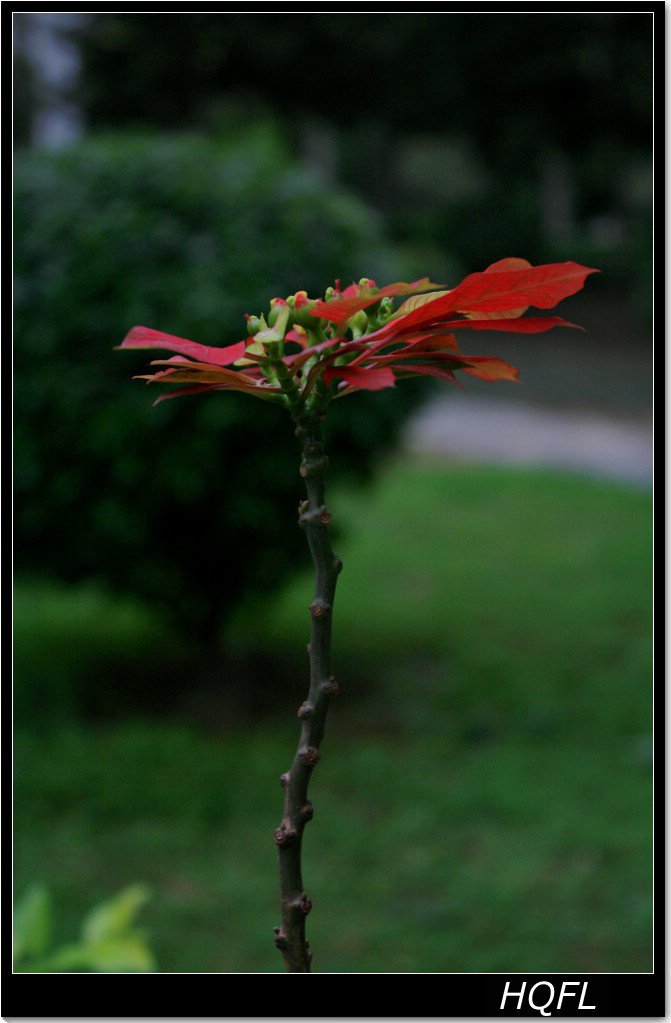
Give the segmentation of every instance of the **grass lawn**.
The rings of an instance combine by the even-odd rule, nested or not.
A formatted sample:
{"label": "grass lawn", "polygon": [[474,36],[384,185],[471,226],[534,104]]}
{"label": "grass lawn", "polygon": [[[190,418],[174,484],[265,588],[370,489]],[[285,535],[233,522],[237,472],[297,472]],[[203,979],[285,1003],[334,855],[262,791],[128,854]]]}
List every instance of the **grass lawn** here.
{"label": "grass lawn", "polygon": [[[316,818],[305,833],[304,879],[315,906],[307,924],[317,972],[644,971],[651,969],[651,496],[633,489],[551,473],[393,463],[368,490],[332,494],[331,510],[348,532],[333,543],[346,565],[337,590],[334,667],[341,686],[311,789]],[[36,879],[51,886],[62,940],[71,940],[90,905],[134,881],[148,881],[154,897],[142,914],[161,971],[282,971],[282,962],[271,941],[278,919],[273,833],[281,815],[279,775],[289,764],[297,736],[296,704],[303,698],[311,578],[308,571],[271,602],[244,608],[226,632],[229,652],[273,656],[282,679],[297,664],[289,714],[259,714],[241,723],[213,715],[209,729],[182,716],[76,724],[65,714],[31,728],[26,707],[68,688],[79,672],[96,681],[96,664],[123,657],[185,657],[143,610],[91,593],[18,584],[15,605],[17,705],[23,709],[15,745],[15,872],[17,896]],[[258,682],[258,703],[263,705],[272,677]]]}

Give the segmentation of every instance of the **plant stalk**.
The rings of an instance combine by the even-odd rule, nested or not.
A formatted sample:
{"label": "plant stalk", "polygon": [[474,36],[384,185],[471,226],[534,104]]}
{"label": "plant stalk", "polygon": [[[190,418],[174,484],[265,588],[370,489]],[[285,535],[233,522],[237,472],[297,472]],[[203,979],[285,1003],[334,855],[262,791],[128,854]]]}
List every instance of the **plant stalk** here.
{"label": "plant stalk", "polygon": [[301,863],[301,846],[305,824],[313,817],[313,808],[307,794],[310,777],[319,759],[329,702],[339,689],[331,671],[331,634],[333,605],[337,578],[343,563],[333,554],[328,535],[329,513],[324,502],[325,473],[329,463],[324,451],[320,415],[306,411],[297,417],[296,435],[302,444],[301,475],[305,481],[308,499],[299,505],[299,524],[305,530],[315,569],[315,589],[310,609],[311,619],[311,638],[308,647],[310,663],[310,685],[307,699],[298,710],[301,726],[299,742],[290,770],[280,778],[284,788],[284,816],[274,835],[278,850],[281,896],[281,926],[275,929],[275,943],[282,952],[287,972],[309,973],[312,955],[305,935],[306,917],[313,905],[303,886]]}

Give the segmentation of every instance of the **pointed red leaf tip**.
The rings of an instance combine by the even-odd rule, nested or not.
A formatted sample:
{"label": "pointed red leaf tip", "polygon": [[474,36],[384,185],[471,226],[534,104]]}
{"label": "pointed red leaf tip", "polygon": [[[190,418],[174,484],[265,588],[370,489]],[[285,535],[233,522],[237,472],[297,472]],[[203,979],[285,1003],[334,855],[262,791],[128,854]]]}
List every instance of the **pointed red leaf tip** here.
{"label": "pointed red leaf tip", "polygon": [[325,301],[317,301],[311,311],[311,315],[339,324],[344,324],[359,311],[377,302],[385,297],[439,289],[442,285],[434,284],[426,277],[410,284],[401,282],[386,286],[375,291],[355,285],[350,285],[340,297]]}
{"label": "pointed red leaf tip", "polygon": [[169,399],[225,389],[215,384],[201,384],[191,386],[181,387],[175,390],[164,393],[155,399],[152,405],[156,406],[162,402]]}
{"label": "pointed red leaf tip", "polygon": [[[531,317],[517,318],[505,317],[501,319],[493,318],[488,318],[488,314],[482,314],[482,318],[470,317],[464,320],[450,320],[442,322],[442,328],[460,329],[491,330],[504,332],[527,333],[536,333],[545,332],[554,327],[560,326],[583,330],[585,329],[558,316],[546,317]],[[499,314],[492,314],[493,317]]]}
{"label": "pointed red leaf tip", "polygon": [[171,350],[213,365],[223,366],[231,364],[244,355],[246,344],[245,340],[223,348],[207,346],[150,328],[142,326],[134,326],[127,335],[119,348],[131,348],[142,349],[157,348]]}
{"label": "pointed red leaf tip", "polygon": [[376,391],[395,385],[395,378],[393,372],[388,368],[368,369],[357,367],[328,367],[324,372],[324,381],[328,386],[335,379],[340,379],[357,389]]}

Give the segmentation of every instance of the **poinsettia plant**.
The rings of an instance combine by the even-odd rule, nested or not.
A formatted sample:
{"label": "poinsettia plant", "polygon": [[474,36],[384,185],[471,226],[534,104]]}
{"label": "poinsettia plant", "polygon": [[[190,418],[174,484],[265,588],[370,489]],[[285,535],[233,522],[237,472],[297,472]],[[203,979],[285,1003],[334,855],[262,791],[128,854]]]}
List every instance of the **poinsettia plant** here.
{"label": "poinsettia plant", "polygon": [[457,342],[456,331],[538,333],[560,326],[576,327],[557,316],[526,315],[531,306],[546,310],[580,289],[593,269],[569,262],[532,266],[526,259],[511,257],[497,262],[448,289],[425,278],[412,283],[396,283],[380,288],[369,278],[341,289],[339,281],[320,298],[312,299],[302,290],[287,298],[273,298],[266,316],[247,316],[247,337],[226,347],[212,347],[142,326],[133,326],[120,347],[126,349],[160,349],[178,353],[151,363],[162,368],[139,377],[149,382],[180,386],[161,395],[156,401],[211,391],[239,391],[283,406],[292,414],[303,453],[299,471],[305,482],[308,497],[299,505],[299,525],[304,529],[316,571],[311,616],[309,695],[298,711],[302,728],[292,766],[281,778],[285,793],[283,818],[274,835],[278,847],[281,896],[281,925],[275,929],[275,943],[283,954],[288,972],[309,972],[311,957],[304,923],[313,903],[303,888],[301,857],[302,834],[313,812],[307,793],[311,773],[319,759],[329,702],[339,690],[331,669],[331,630],[336,582],[343,565],[331,548],[328,531],[331,516],[325,502],[325,475],[328,465],[321,426],[330,402],[360,390],[374,391],[393,386],[399,380],[425,374],[458,384],[457,372],[489,381],[518,379],[518,370],[496,356],[463,354]]}

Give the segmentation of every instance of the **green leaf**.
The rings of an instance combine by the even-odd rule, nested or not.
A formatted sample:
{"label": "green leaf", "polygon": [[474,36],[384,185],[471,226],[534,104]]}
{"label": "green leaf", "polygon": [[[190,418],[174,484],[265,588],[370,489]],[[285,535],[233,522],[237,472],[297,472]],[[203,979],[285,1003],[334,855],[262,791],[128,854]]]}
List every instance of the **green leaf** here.
{"label": "green leaf", "polygon": [[105,940],[87,944],[82,943],[63,946],[46,958],[16,967],[17,972],[36,972],[45,973],[68,972],[153,972],[156,968],[155,960],[147,945],[143,935],[130,933],[122,938]]}
{"label": "green leaf", "polygon": [[83,921],[81,934],[83,943],[88,946],[119,938],[125,939],[140,907],[150,898],[150,890],[146,885],[139,883],[126,887],[111,899],[93,908]]}
{"label": "green leaf", "polygon": [[80,972],[88,968],[87,949],[81,944],[69,944],[56,949],[53,953],[44,959],[34,962],[23,968],[21,972]]}
{"label": "green leaf", "polygon": [[52,914],[50,894],[43,884],[34,884],[28,890],[15,910],[14,919],[14,958],[16,963],[25,958],[35,958],[43,955],[49,943],[52,927]]}
{"label": "green leaf", "polygon": [[106,939],[86,944],[82,949],[82,961],[92,970],[98,972],[152,972],[155,968],[155,961],[142,935],[138,933],[129,933],[121,937]]}

